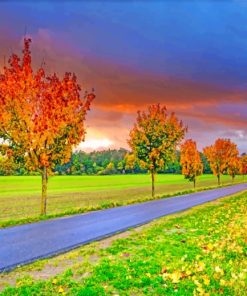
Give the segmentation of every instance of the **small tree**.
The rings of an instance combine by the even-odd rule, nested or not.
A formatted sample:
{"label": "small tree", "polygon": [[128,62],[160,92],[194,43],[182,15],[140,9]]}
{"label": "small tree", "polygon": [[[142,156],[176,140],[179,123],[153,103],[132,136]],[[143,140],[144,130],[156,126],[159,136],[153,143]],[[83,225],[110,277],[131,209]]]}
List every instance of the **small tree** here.
{"label": "small tree", "polygon": [[14,53],[9,60],[9,67],[4,67],[3,72],[0,76],[0,136],[8,146],[12,156],[24,162],[28,169],[38,171],[42,177],[42,189],[41,214],[46,214],[47,186],[47,182],[48,176],[52,171],[56,164],[69,162],[72,148],[84,140],[85,133],[84,122],[86,113],[89,109],[91,102],[94,98],[94,94],[86,94],[82,99],[80,93],[81,89],[77,82],[76,76],[69,73],[65,73],[64,78],[60,80],[57,75],[47,76],[43,68],[34,71],[31,64],[30,39],[25,39],[22,60]]}
{"label": "small tree", "polygon": [[243,176],[243,180],[244,178],[247,173],[247,154],[243,154],[240,159],[240,168],[241,166],[240,172]]}
{"label": "small tree", "polygon": [[231,158],[228,164],[227,170],[228,174],[232,177],[232,183],[234,182],[235,176],[239,174],[241,170],[241,164],[240,159],[237,155],[236,157]]}
{"label": "small tree", "polygon": [[180,161],[182,168],[182,173],[185,177],[187,179],[192,182],[193,182],[195,189],[196,184],[196,180],[197,176],[200,176],[203,172],[203,165],[202,161],[200,157],[200,154],[197,149],[196,142],[191,139],[189,139],[184,142],[181,146],[181,156]]}
{"label": "small tree", "polygon": [[136,159],[134,155],[134,154],[127,153],[125,156],[124,161],[125,159],[125,170],[130,171],[132,171],[133,174],[136,164]]}
{"label": "small tree", "polygon": [[112,174],[116,173],[116,169],[114,163],[111,161],[107,166],[105,170],[104,169],[105,173],[106,174]]}
{"label": "small tree", "polygon": [[150,171],[152,182],[152,197],[155,194],[154,179],[157,170],[163,168],[167,163],[169,161],[175,157],[176,148],[184,136],[187,129],[182,122],[178,120],[174,113],[168,114],[166,107],[162,107],[159,103],[148,107],[148,111],[138,112],[136,123],[130,133],[130,138],[128,142],[136,159],[140,160],[140,165]]}
{"label": "small tree", "polygon": [[214,144],[214,145],[209,146],[204,148],[204,153],[208,160],[210,164],[211,169],[213,172],[213,174],[217,176],[218,181],[218,185],[222,184],[221,183],[220,179],[221,175],[222,174],[226,173],[231,159],[233,159],[238,156],[239,153],[236,144],[230,141],[232,140],[228,139],[217,139]]}
{"label": "small tree", "polygon": [[117,169],[120,173],[124,173],[124,162],[125,161],[121,160],[117,163]]}

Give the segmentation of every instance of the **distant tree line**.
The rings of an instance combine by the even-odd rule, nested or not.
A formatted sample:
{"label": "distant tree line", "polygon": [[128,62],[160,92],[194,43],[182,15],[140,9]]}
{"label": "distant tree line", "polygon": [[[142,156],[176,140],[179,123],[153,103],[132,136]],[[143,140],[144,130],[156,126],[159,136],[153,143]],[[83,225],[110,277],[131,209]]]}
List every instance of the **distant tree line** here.
{"label": "distant tree line", "polygon": [[[59,164],[55,166],[54,173],[57,175],[100,175],[123,174],[132,174],[147,173],[147,169],[142,168],[139,163],[127,149],[122,148],[118,149],[111,149],[100,151],[96,151],[88,153],[81,151],[74,152],[71,157],[68,163],[61,165]],[[13,159],[5,157],[0,154],[0,176],[9,175],[38,175],[39,173],[34,171],[30,171],[21,164],[15,163]],[[176,151],[176,157],[174,161],[170,161],[164,169],[158,170],[158,173],[166,173],[181,174],[180,151]],[[212,172],[208,162],[204,154],[200,152],[201,159],[203,163],[204,173],[208,174]]]}

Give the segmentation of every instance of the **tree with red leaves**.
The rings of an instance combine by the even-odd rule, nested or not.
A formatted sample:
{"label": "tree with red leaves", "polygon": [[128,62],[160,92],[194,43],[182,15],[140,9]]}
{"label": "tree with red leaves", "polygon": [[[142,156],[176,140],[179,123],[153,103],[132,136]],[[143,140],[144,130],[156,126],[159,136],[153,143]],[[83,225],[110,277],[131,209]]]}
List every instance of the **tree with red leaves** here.
{"label": "tree with red leaves", "polygon": [[13,54],[9,60],[9,66],[3,68],[3,74],[0,75],[0,136],[4,141],[0,150],[20,161],[24,162],[28,169],[38,171],[42,176],[42,188],[41,215],[46,215],[47,187],[48,175],[52,173],[54,166],[59,163],[62,164],[69,161],[73,147],[83,141],[85,136],[85,128],[84,126],[85,116],[95,95],[92,93],[86,94],[81,98],[81,89],[78,83],[75,74],[66,73],[61,80],[55,73],[51,76],[46,76],[44,69],[40,68],[35,72],[32,67],[30,47],[31,39],[25,39],[22,59]]}

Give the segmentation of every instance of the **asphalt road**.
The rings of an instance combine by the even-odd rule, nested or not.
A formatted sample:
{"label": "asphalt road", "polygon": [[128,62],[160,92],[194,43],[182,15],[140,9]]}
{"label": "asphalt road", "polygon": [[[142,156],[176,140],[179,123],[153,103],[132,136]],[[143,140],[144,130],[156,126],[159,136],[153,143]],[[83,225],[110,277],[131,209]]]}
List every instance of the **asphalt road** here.
{"label": "asphalt road", "polygon": [[2,229],[0,229],[0,272],[8,271],[19,265],[23,265],[34,261],[38,259],[45,258],[67,251],[79,246],[111,235],[117,232],[123,231],[129,228],[146,223],[154,219],[190,208],[197,205],[247,189],[247,183],[206,191],[191,194],[126,206],[120,207],[67,217],[44,221],[37,223],[29,224]]}

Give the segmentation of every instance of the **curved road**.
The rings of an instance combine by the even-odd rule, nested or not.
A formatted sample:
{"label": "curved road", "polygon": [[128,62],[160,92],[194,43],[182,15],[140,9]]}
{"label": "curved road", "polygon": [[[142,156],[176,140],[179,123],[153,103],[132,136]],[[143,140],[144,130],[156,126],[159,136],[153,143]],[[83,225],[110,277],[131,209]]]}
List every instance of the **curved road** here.
{"label": "curved road", "polygon": [[19,265],[27,264],[41,258],[49,257],[72,249],[76,247],[128,229],[148,222],[159,217],[184,210],[200,204],[208,202],[247,189],[247,183],[185,195],[132,205],[120,207],[67,217],[50,220],[3,229],[0,229],[0,272],[8,271]]}

